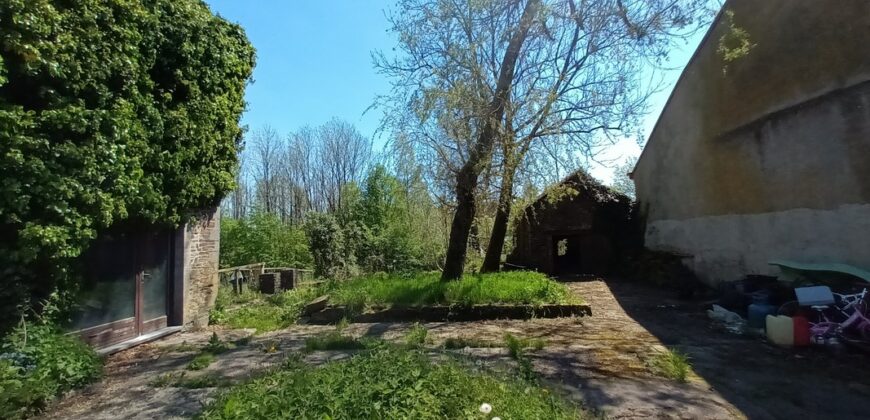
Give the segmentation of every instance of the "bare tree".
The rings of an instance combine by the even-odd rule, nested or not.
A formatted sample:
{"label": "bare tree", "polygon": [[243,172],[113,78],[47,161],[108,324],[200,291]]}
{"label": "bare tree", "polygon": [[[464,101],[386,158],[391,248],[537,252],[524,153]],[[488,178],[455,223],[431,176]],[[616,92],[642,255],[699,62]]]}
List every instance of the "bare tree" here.
{"label": "bare tree", "polygon": [[[401,95],[403,90],[410,90],[412,100],[421,112],[432,111],[436,123],[457,146],[445,154],[458,155],[461,163],[455,172],[455,209],[442,279],[449,280],[461,277],[464,268],[469,236],[475,217],[476,194],[480,175],[489,162],[493,148],[499,134],[514,80],[516,65],[527,36],[539,12],[540,0],[497,2],[470,2],[460,4],[450,0],[400,1],[399,12],[392,17],[393,29],[401,34],[402,58],[392,61],[379,57],[376,63],[383,71],[395,77],[394,89]],[[491,25],[502,28],[500,39],[487,39],[479,34],[493,33],[481,29]],[[484,73],[485,69],[477,65],[481,60],[497,62],[495,73]],[[506,39],[506,45],[486,50],[480,43],[500,44]],[[436,147],[439,153],[445,153],[444,148]],[[483,58],[488,51],[491,55]]]}
{"label": "bare tree", "polygon": [[[629,129],[643,111],[647,92],[639,79],[644,65],[666,56],[671,41],[694,22],[709,0],[604,0],[496,1],[458,2],[451,0],[407,0],[399,2],[399,11],[392,16],[393,30],[399,33],[403,58],[391,61],[377,55],[376,65],[395,80],[390,100],[413,109],[421,124],[425,147],[441,157],[445,167],[456,173],[457,214],[444,278],[454,278],[461,269],[460,254],[464,257],[466,219],[474,214],[473,206],[466,205],[483,167],[495,162],[501,172],[498,205],[483,270],[498,269],[509,218],[516,172],[530,152],[547,153],[539,141],[570,148],[573,153],[555,153],[570,158],[574,154],[593,157],[602,146],[610,144],[613,132]],[[511,51],[519,34],[523,36],[514,55]]]}
{"label": "bare tree", "polygon": [[256,200],[259,210],[269,213],[275,213],[278,208],[278,170],[280,163],[282,143],[281,137],[275,129],[267,125],[255,130],[251,137],[251,150],[253,161],[253,178]]}
{"label": "bare tree", "polygon": [[356,130],[352,124],[342,120],[333,119],[319,128],[319,163],[322,167],[320,181],[327,207],[330,212],[336,211],[342,205],[342,187],[348,183],[361,181],[372,157],[371,142]]}

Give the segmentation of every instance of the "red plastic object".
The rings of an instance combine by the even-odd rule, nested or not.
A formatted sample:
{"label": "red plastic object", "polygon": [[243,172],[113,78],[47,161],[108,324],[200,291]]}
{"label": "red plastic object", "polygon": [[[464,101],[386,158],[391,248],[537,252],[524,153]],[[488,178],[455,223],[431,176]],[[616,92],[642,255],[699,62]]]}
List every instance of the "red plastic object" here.
{"label": "red plastic object", "polygon": [[794,346],[808,346],[811,344],[810,337],[810,327],[809,322],[806,317],[800,316],[793,317],[794,335]]}

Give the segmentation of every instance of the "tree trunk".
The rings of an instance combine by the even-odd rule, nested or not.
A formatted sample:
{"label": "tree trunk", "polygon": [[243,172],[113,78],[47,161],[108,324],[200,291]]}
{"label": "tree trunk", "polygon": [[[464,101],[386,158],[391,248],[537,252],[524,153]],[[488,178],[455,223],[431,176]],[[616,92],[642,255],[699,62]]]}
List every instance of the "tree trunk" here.
{"label": "tree trunk", "polygon": [[456,198],[457,206],[452,223],[442,280],[446,281],[460,278],[463,274],[469,233],[475,214],[475,192],[479,176],[491,153],[497,132],[503,118],[513,80],[517,59],[540,4],[540,0],[529,0],[525,7],[517,30],[511,38],[501,64],[499,75],[493,99],[489,106],[489,118],[484,119],[479,136],[470,153],[467,160],[457,174]]}
{"label": "tree trunk", "polygon": [[514,170],[506,164],[502,178],[502,184],[500,189],[499,200],[492,230],[491,236],[483,263],[481,267],[481,272],[495,272],[500,271],[501,257],[504,246],[507,229],[510,218],[511,206],[513,195],[513,184]]}

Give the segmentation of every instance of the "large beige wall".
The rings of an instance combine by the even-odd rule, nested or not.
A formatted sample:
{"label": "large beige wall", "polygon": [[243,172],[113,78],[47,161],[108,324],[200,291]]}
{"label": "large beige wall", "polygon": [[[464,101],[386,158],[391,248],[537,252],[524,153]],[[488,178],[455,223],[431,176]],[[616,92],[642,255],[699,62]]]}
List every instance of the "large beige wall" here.
{"label": "large beige wall", "polygon": [[804,261],[839,261],[870,268],[870,81],[870,0],[735,0],[725,5],[735,13],[735,23],[747,30],[756,46],[748,55],[726,65],[716,49],[725,26],[720,19],[685,70],[648,143],[634,173],[638,199],[647,224],[646,245],[650,248],[674,251],[693,256],[687,261],[708,282],[734,279],[746,273],[776,274],[766,261],[779,257]]}

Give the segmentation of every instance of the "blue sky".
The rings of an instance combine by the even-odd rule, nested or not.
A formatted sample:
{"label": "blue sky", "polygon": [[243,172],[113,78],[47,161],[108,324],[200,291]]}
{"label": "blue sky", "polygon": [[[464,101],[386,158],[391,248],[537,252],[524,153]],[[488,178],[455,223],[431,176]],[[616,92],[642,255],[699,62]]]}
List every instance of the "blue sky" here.
{"label": "blue sky", "polygon": [[[374,135],[381,117],[380,110],[365,112],[377,95],[387,93],[389,88],[388,81],[373,69],[370,53],[376,49],[390,53],[396,40],[389,31],[384,12],[394,4],[393,0],[342,0],[318,1],[255,0],[207,0],[213,11],[231,21],[241,24],[257,50],[257,66],[254,72],[254,83],[248,87],[246,94],[248,109],[242,121],[252,129],[268,124],[284,135],[305,125],[318,125],[336,116],[354,124],[366,137]],[[650,113],[644,121],[644,137],[648,136],[678,76],[703,34],[699,33],[682,48],[673,52],[669,66],[677,69],[664,74],[666,89],[650,98]],[[607,157],[617,160],[640,153],[640,149],[634,139],[626,139],[610,150]],[[613,175],[610,168],[592,164],[590,169],[594,175],[606,181]],[[375,148],[383,145],[383,139],[375,139]]]}

